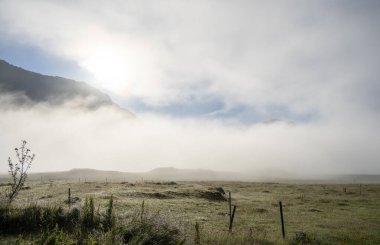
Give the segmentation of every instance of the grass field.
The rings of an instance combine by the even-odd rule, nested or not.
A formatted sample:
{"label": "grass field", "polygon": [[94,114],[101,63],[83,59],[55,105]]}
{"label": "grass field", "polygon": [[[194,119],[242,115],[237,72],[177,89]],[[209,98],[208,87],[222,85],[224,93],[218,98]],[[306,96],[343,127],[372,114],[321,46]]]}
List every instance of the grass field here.
{"label": "grass field", "polygon": [[[152,214],[159,213],[161,217],[176,226],[181,232],[186,244],[200,243],[201,244],[352,244],[380,244],[380,185],[324,185],[238,182],[136,182],[89,182],[85,183],[60,181],[48,182],[40,182],[35,181],[26,183],[27,188],[23,189],[12,206],[21,208],[29,205],[48,206],[61,206],[67,210],[68,188],[71,188],[71,196],[73,203],[70,208],[83,205],[86,197],[93,197],[96,207],[101,209],[106,206],[110,196],[114,197],[114,206],[118,224],[127,224],[135,213],[141,212],[143,202],[145,212]],[[229,208],[227,199],[229,190],[232,194],[232,204],[237,206],[232,232],[228,231],[229,219]],[[282,239],[279,208],[278,201],[283,203],[286,239]],[[20,236],[15,235],[1,234],[1,243],[14,242]],[[27,241],[32,235],[26,233],[21,236],[23,241]],[[196,235],[195,223],[199,223],[199,231]],[[217,187],[222,187],[226,195],[219,194],[222,190]],[[7,186],[1,186],[2,192]],[[198,234],[199,240],[195,239]]]}

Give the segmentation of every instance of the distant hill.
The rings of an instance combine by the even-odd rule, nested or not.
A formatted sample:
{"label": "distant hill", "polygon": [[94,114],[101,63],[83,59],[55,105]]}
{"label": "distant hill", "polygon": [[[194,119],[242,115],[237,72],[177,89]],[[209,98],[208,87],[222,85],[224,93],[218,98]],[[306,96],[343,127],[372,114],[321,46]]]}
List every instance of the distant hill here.
{"label": "distant hill", "polygon": [[245,179],[242,175],[238,173],[228,172],[216,171],[204,169],[180,169],[172,167],[164,167],[162,168],[157,168],[143,174],[144,177],[148,179],[165,180],[234,180]]}
{"label": "distant hill", "polygon": [[[235,180],[243,180],[241,175],[233,173],[199,169],[179,169],[169,167],[171,168],[159,168],[146,172],[135,173],[115,171],[108,171],[92,169],[78,168],[67,171],[36,173],[31,173],[27,176],[29,180],[65,180],[98,181],[105,181],[106,179],[109,181],[139,181],[143,180],[162,181],[192,181]],[[0,174],[0,180],[4,181],[9,176],[5,174]]]}
{"label": "distant hill", "polygon": [[52,172],[37,173],[33,173],[29,174],[29,179],[34,180],[71,180],[92,181],[96,181],[109,179],[110,180],[123,180],[127,179],[128,181],[137,180],[141,177],[137,174],[115,171],[109,171],[92,169],[82,168],[76,168],[68,171]]}
{"label": "distant hill", "polygon": [[[27,180],[42,180],[46,181],[51,180],[86,181],[127,181],[131,182],[140,181],[250,181],[261,182],[296,183],[343,184],[371,184],[380,183],[380,175],[324,175],[311,177],[289,176],[282,176],[270,174],[246,173],[216,171],[204,169],[180,169],[172,167],[166,167],[162,168],[157,168],[147,172],[133,173],[129,172],[111,171],[82,168],[78,168],[67,171],[36,173],[30,173]],[[9,180],[8,174],[0,174],[0,182],[5,182]]]}
{"label": "distant hill", "polygon": [[[87,99],[85,106],[89,109],[95,109],[104,106],[118,106],[112,102],[109,96],[86,83],[55,76],[48,76],[25,70],[10,64],[3,60],[0,60],[0,93],[13,93],[11,94],[21,95],[15,100],[13,102],[19,105],[26,105],[32,103],[46,102],[52,105],[60,105],[72,99]],[[23,99],[22,95],[28,99],[28,102]]]}

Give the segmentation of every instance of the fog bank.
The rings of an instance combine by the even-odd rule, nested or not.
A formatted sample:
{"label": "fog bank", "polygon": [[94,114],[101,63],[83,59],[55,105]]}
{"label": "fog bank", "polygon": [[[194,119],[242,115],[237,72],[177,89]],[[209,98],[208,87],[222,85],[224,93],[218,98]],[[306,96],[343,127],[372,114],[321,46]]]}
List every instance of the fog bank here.
{"label": "fog bank", "polygon": [[350,120],[344,118],[334,118],[330,120],[299,124],[291,124],[286,122],[264,123],[249,125],[202,119],[177,119],[150,114],[140,114],[133,118],[111,107],[102,107],[96,110],[88,110],[76,105],[79,101],[72,101],[62,106],[51,106],[47,104],[38,104],[26,107],[12,107],[10,101],[12,96],[1,95],[0,118],[1,135],[0,140],[0,172],[7,172],[7,156],[15,157],[13,149],[24,139],[28,141],[28,145],[36,155],[31,171],[35,172],[67,170],[73,168],[91,168],[132,172],[149,170],[153,168],[171,166],[179,168],[202,168],[223,171],[241,171],[248,172],[283,171],[299,174],[331,174],[380,173],[379,158],[380,140],[377,136],[378,118],[373,115]]}

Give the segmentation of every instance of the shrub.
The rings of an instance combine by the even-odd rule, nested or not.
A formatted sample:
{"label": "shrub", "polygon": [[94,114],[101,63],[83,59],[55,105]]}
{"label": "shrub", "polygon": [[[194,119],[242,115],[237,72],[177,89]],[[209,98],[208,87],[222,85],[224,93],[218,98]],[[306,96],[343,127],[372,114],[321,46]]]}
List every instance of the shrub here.
{"label": "shrub", "polygon": [[111,196],[108,204],[104,220],[103,225],[105,231],[111,230],[115,225],[116,221],[116,217],[113,210],[113,196]]}
{"label": "shrub", "polygon": [[82,208],[83,215],[82,218],[82,229],[87,230],[89,230],[95,228],[95,208],[93,198],[91,197],[92,198],[87,198],[86,197],[84,206]]}
{"label": "shrub", "polygon": [[41,219],[43,211],[41,208],[35,205],[31,205],[29,206],[23,210],[20,210],[20,219],[22,226],[26,227],[28,229],[34,229],[34,227],[38,227],[41,223],[42,220]]}
{"label": "shrub", "polygon": [[66,219],[66,223],[68,226],[73,228],[73,229],[77,228],[80,222],[80,209],[76,208],[72,208],[67,214]]}
{"label": "shrub", "polygon": [[17,158],[17,162],[13,163],[13,162],[9,156],[8,161],[9,170],[8,171],[11,177],[11,183],[10,188],[6,191],[7,202],[7,206],[9,206],[22,188],[26,180],[27,176],[27,172],[30,168],[35,156],[34,154],[31,154],[30,149],[26,148],[27,141],[23,140],[20,148],[15,148]]}
{"label": "shrub", "polygon": [[178,227],[171,222],[165,217],[157,213],[153,215],[145,209],[145,205],[141,207],[143,208],[140,212],[136,212],[131,221],[127,226],[123,233],[123,242],[131,245],[138,244],[143,244],[148,245],[153,244],[157,245],[184,244],[184,236]]}
{"label": "shrub", "polygon": [[80,223],[80,209],[74,208],[66,213],[62,207],[40,207],[35,205],[31,205],[21,209],[10,209],[6,208],[0,209],[0,233],[7,234],[11,234],[36,232],[44,230],[52,230],[57,225],[61,228],[66,230],[75,231],[78,227]]}
{"label": "shrub", "polygon": [[69,236],[66,234],[60,229],[59,229],[58,225],[56,225],[53,231],[48,235],[46,240],[42,240],[41,243],[41,244],[50,245],[69,244],[69,240],[70,240]]}
{"label": "shrub", "polygon": [[41,220],[40,225],[44,228],[49,229],[53,229],[57,224],[61,227],[65,226],[66,220],[66,215],[62,207],[50,207],[42,209],[41,216]]}
{"label": "shrub", "polygon": [[41,222],[41,218],[42,208],[32,205],[22,209],[14,209],[4,208],[0,210],[0,229],[1,233],[17,233],[21,231],[28,232],[34,231],[39,228]]}

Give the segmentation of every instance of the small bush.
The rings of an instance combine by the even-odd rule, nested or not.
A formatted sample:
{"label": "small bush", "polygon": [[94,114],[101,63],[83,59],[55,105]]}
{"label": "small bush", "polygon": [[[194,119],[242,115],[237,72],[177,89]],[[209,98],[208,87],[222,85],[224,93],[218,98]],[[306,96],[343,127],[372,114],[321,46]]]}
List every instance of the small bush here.
{"label": "small bush", "polygon": [[32,231],[36,229],[40,223],[40,218],[41,212],[40,208],[34,206],[30,206],[23,209],[14,209],[2,208],[0,211],[0,233],[10,233],[15,234],[22,230],[28,231]]}
{"label": "small bush", "polygon": [[68,213],[66,217],[66,222],[69,226],[74,228],[74,229],[79,225],[80,221],[80,209],[76,208],[72,208]]}
{"label": "small bush", "polygon": [[35,205],[31,205],[27,207],[22,209],[0,209],[0,229],[2,233],[9,233],[11,234],[23,232],[23,233],[34,232],[38,231],[42,229],[53,229],[57,224],[60,227],[65,227],[69,228],[73,226],[67,223],[67,218],[68,214],[64,212],[63,208],[59,207],[40,207]]}
{"label": "small bush", "polygon": [[116,221],[116,217],[113,210],[113,196],[111,196],[109,200],[109,201],[106,212],[105,217],[103,224],[104,230],[107,231],[111,230],[115,225]]}
{"label": "small bush", "polygon": [[71,244],[69,243],[70,239],[69,236],[60,229],[59,230],[58,225],[56,225],[53,231],[54,232],[48,232],[49,235],[46,238],[46,239],[39,241],[42,243],[40,244],[48,245],[52,245],[67,244]]}
{"label": "small bush", "polygon": [[216,190],[216,191],[224,195],[226,194],[226,193],[222,187],[218,187],[214,189]]}
{"label": "small bush", "polygon": [[224,196],[224,195],[217,191],[199,191],[198,193],[198,197],[206,199],[210,201],[227,201],[227,200]]}
{"label": "small bush", "polygon": [[8,171],[11,177],[11,184],[9,188],[6,192],[7,206],[10,206],[12,202],[16,197],[19,193],[19,192],[23,187],[27,178],[27,172],[30,168],[35,156],[34,154],[31,154],[30,149],[26,148],[27,141],[23,140],[20,148],[15,148],[16,155],[18,160],[14,163],[10,157],[8,159],[8,163],[9,169]]}
{"label": "small bush", "polygon": [[41,217],[40,226],[41,226],[47,229],[52,229],[57,225],[59,225],[61,227],[65,226],[66,219],[66,215],[62,207],[51,207],[49,208],[41,209]]}
{"label": "small bush", "polygon": [[87,198],[86,197],[84,206],[82,208],[83,215],[82,220],[82,229],[89,230],[95,228],[95,208],[93,198],[91,197],[92,198]]}
{"label": "small bush", "polygon": [[144,206],[142,206],[142,210],[140,212],[136,212],[131,221],[123,232],[123,242],[130,245],[141,244],[149,245],[152,244],[159,245],[184,244],[184,236],[178,227],[171,222],[168,221],[167,217],[157,214],[152,214],[146,210]]}
{"label": "small bush", "polygon": [[41,223],[41,219],[43,211],[41,208],[35,205],[32,205],[22,210],[20,215],[21,215],[20,220],[23,226],[32,228],[33,230],[33,227],[38,227]]}

